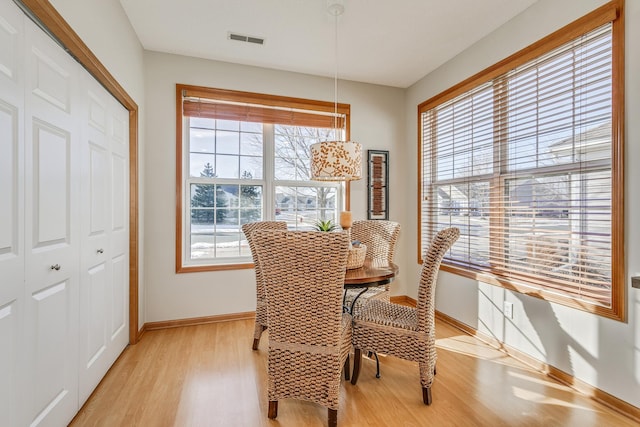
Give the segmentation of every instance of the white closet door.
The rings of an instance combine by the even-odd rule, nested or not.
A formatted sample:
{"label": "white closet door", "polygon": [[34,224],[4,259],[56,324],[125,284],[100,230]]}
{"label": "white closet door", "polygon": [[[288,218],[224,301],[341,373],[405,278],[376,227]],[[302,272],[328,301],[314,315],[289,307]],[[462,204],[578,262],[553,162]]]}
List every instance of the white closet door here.
{"label": "white closet door", "polygon": [[20,424],[20,410],[23,379],[20,375],[22,332],[24,313],[24,153],[23,135],[24,75],[22,66],[23,56],[23,14],[10,2],[1,2],[0,7],[0,426],[14,426]]}
{"label": "white closet door", "polygon": [[80,351],[79,400],[82,405],[127,344],[128,338],[128,247],[121,244],[123,230],[128,243],[128,224],[122,221],[122,210],[128,211],[128,193],[127,166],[128,135],[121,132],[128,130],[128,112],[113,99],[93,78],[84,72],[82,80],[82,97],[86,105],[83,123],[81,204],[82,214],[80,309]]}
{"label": "white closet door", "polygon": [[26,196],[25,201],[25,217],[26,263],[25,358],[29,369],[26,394],[28,402],[26,412],[29,426],[65,426],[78,410],[78,301],[80,229],[79,225],[80,155],[79,121],[73,118],[78,112],[78,80],[80,68],[74,60],[30,21],[25,20],[26,56],[25,131]]}
{"label": "white closet door", "polygon": [[111,364],[117,359],[129,342],[129,213],[130,209],[129,198],[129,112],[111,96],[109,96],[109,118],[108,138],[110,142],[111,154],[110,164],[111,168],[111,221],[110,252],[112,273],[111,274],[112,283],[110,289],[112,293],[112,303],[109,321],[109,337],[111,341],[110,354]]}

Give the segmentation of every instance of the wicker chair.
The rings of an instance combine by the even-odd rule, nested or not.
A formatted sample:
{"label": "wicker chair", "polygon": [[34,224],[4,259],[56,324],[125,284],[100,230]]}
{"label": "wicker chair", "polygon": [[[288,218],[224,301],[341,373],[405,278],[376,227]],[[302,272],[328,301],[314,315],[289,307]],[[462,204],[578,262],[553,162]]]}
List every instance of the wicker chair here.
{"label": "wicker chair", "polygon": [[353,374],[351,382],[355,385],[358,379],[363,349],[390,355],[407,360],[419,362],[420,380],[423,391],[423,401],[427,406],[432,403],[431,388],[434,379],[436,359],[435,334],[435,292],[437,275],[443,257],[460,235],[458,228],[447,228],[437,233],[424,257],[418,293],[417,307],[413,308],[378,300],[372,300],[360,311],[355,313],[353,319],[353,344],[355,349]]}
{"label": "wicker chair", "polygon": [[348,251],[348,238],[346,233],[330,233],[290,231],[260,231],[254,231],[254,238],[262,269],[263,282],[265,286],[269,320],[268,384],[269,418],[277,418],[278,400],[288,398],[314,402],[328,408],[329,426],[336,426],[342,368],[347,369],[347,356],[351,347],[351,315],[342,312],[342,295]]}
{"label": "wicker chair", "polygon": [[253,343],[252,346],[253,350],[257,350],[259,345],[260,339],[263,331],[267,329],[267,311],[264,287],[262,281],[261,267],[258,259],[252,234],[256,230],[287,230],[287,226],[286,222],[280,221],[259,221],[248,223],[242,225],[242,230],[249,244],[253,258],[256,280],[256,314]]}
{"label": "wicker chair", "polygon": [[[357,240],[366,245],[367,251],[365,258],[367,260],[385,265],[393,262],[395,249],[400,229],[400,224],[396,222],[383,220],[361,220],[354,221],[351,230],[351,238],[353,241]],[[356,307],[353,307],[353,301],[360,292],[365,290],[362,288],[354,288],[346,290],[344,300],[345,307],[351,307],[352,313],[361,308],[369,299],[374,298],[389,302],[389,284],[384,286],[368,288],[358,299],[356,303]]]}

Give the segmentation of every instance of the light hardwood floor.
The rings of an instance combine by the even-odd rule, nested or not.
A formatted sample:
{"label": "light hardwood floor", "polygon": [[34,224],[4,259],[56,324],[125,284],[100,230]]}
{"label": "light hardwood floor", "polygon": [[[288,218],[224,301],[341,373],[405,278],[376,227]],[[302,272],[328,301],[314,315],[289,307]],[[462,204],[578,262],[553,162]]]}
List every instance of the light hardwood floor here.
{"label": "light hardwood floor", "polygon": [[[127,348],[73,421],[70,426],[250,426],[325,426],[327,421],[326,409],[310,403],[292,400],[281,400],[277,419],[273,422],[267,418],[266,361],[268,334],[264,333],[258,352],[251,349],[254,322],[250,320],[233,321],[147,332],[137,345]],[[338,418],[338,426],[580,426],[639,426],[635,422],[535,371],[516,360],[439,320],[437,326],[438,361],[436,381],[433,386],[433,405],[423,405],[417,364],[381,355],[381,379],[375,379],[375,362],[365,358],[357,386],[343,380]]]}

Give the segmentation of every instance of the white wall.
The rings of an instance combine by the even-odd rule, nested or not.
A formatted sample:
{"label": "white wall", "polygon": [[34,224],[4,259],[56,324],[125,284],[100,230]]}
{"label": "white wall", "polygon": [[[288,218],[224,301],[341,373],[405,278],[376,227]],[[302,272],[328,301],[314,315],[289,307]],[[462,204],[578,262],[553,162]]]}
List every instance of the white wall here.
{"label": "white wall", "polygon": [[[632,289],[628,278],[628,323],[617,322],[580,311],[446,273],[440,273],[436,302],[437,309],[530,355],[570,374],[635,406],[640,408],[640,290]],[[604,0],[540,0],[521,14],[409,88],[406,94],[406,145],[414,148],[417,140],[417,105],[444,90],[556,30],[603,4]],[[640,113],[640,0],[627,0],[626,5],[626,192],[625,196],[627,276],[640,275],[640,226],[637,219],[640,213],[640,168],[635,167],[640,155],[640,123],[637,119]],[[417,224],[416,201],[413,197],[407,213],[407,225]],[[505,299],[514,303],[514,319],[506,319],[501,312]],[[407,233],[403,242],[408,253],[417,247],[417,238]],[[417,163],[407,156],[407,174],[414,177],[417,173]],[[416,182],[410,181],[410,193],[417,194]],[[412,285],[408,295],[415,297],[418,289]]]}
{"label": "white wall", "polygon": [[[127,92],[139,107],[139,132],[138,145],[139,153],[144,153],[144,114],[144,72],[143,49],[118,0],[50,0],[50,2],[63,17],[100,61]],[[139,179],[139,211],[140,215],[139,230],[139,313],[139,329],[144,323],[144,271],[142,267],[144,234],[144,223],[142,219],[144,212],[144,191],[143,180]],[[144,175],[144,157],[139,155],[139,177]]]}
{"label": "white wall", "polygon": [[[328,101],[333,101],[333,80],[324,78],[167,54],[145,52],[146,133],[148,141],[144,155],[146,162],[145,180],[147,187],[145,202],[146,210],[145,264],[147,308],[146,318],[148,322],[251,311],[255,310],[255,282],[253,270],[246,270],[175,274],[175,85],[178,83]],[[391,165],[391,219],[401,220],[405,203],[403,173],[400,161],[404,157],[402,143],[404,139],[404,91],[400,89],[341,81],[338,88],[339,102],[351,103],[351,138],[362,143],[364,149],[385,149],[390,151]],[[355,218],[366,218],[366,188],[364,179],[352,183],[351,207]],[[405,294],[402,277],[392,284],[392,293]],[[400,265],[401,271],[407,271],[411,264]],[[404,259],[401,249],[397,260]]]}

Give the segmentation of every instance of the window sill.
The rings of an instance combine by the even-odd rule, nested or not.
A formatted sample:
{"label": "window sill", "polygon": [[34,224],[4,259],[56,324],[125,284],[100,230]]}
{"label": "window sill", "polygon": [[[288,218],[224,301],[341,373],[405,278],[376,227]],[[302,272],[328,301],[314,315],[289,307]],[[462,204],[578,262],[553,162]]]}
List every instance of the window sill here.
{"label": "window sill", "polygon": [[198,265],[188,266],[176,265],[176,274],[203,272],[216,271],[237,270],[250,269],[254,268],[254,264],[250,262],[245,263],[228,264],[208,265]]}
{"label": "window sill", "polygon": [[550,290],[539,288],[496,276],[492,274],[483,272],[478,272],[442,263],[440,270],[480,282],[496,286],[536,298],[570,307],[583,311],[622,322],[626,322],[626,314],[623,306],[615,306],[616,298],[612,298],[613,305],[610,307],[582,301],[569,295],[554,292]]}

